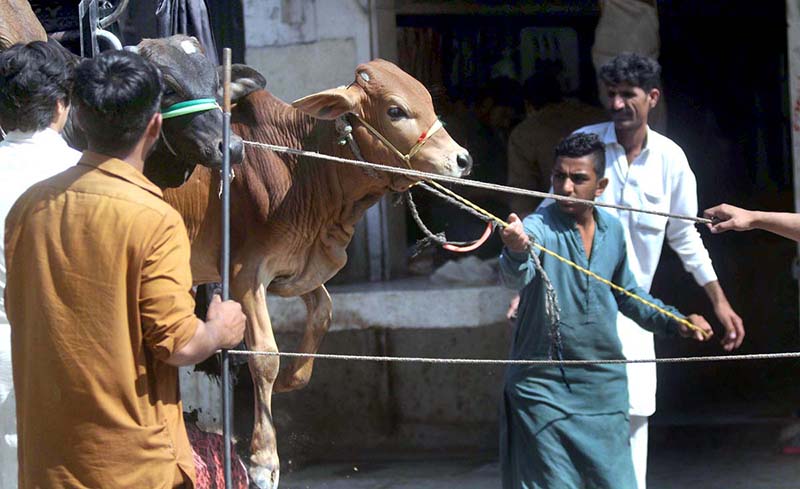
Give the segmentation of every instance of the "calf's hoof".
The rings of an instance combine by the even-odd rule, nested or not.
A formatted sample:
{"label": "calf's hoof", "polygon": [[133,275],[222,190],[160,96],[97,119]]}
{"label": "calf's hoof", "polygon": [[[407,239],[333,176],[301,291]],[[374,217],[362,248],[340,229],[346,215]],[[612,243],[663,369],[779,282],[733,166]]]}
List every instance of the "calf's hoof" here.
{"label": "calf's hoof", "polygon": [[269,466],[260,466],[252,465],[249,470],[250,482],[260,489],[278,489],[279,485],[280,470],[278,466],[273,467]]}

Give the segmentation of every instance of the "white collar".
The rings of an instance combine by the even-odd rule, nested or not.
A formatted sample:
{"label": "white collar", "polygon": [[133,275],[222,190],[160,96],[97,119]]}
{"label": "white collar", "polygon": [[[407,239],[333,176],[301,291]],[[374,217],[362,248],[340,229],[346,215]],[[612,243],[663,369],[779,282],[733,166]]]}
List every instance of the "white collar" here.
{"label": "white collar", "polygon": [[54,142],[59,141],[65,144],[67,143],[61,138],[60,134],[48,126],[47,128],[36,131],[25,131],[13,130],[7,133],[5,140],[10,142],[21,143],[37,143],[49,141]]}
{"label": "white collar", "polygon": [[[610,122],[606,130],[602,135],[601,139],[604,144],[620,144],[617,139],[614,123]],[[642,148],[642,152],[646,151],[652,148],[655,143],[656,137],[653,135],[657,134],[647,124],[646,129],[647,132],[645,142],[646,140],[646,146]]]}

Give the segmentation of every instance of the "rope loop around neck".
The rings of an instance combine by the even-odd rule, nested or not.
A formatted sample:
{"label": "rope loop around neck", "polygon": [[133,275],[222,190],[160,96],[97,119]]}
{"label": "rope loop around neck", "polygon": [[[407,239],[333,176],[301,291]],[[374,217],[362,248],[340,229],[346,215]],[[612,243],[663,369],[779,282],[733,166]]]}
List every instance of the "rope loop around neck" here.
{"label": "rope loop around neck", "polygon": [[387,147],[393,152],[405,163],[408,168],[411,168],[410,159],[419,152],[426,142],[430,140],[434,134],[444,126],[438,118],[433,123],[430,128],[423,132],[407,154],[403,153],[376,129],[362,118],[356,114],[352,114],[365,128],[375,136]]}

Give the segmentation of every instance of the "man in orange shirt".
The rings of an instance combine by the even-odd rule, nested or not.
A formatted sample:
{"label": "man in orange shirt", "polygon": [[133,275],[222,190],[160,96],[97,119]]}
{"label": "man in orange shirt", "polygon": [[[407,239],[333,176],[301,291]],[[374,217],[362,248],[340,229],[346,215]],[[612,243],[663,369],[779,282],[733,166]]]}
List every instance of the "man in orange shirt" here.
{"label": "man in orange shirt", "polygon": [[136,54],[114,50],[82,62],[77,70],[72,99],[80,125],[88,135],[88,148],[76,166],[33,186],[15,203],[6,220],[7,314],[11,324],[14,385],[17,394],[19,475],[19,488],[155,488],[194,487],[193,459],[182,416],[177,367],[202,361],[220,348],[231,348],[242,340],[245,319],[237,302],[213,300],[205,322],[195,317],[189,264],[190,244],[180,215],[162,200],[161,190],[142,175],[143,161],[158,138],[161,122],[159,110],[162,85],[158,69]]}

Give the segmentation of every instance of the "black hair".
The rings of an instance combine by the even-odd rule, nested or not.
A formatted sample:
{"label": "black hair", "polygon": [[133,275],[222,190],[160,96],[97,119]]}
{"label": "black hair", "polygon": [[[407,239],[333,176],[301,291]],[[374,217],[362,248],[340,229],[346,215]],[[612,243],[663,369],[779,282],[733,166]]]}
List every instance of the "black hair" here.
{"label": "black hair", "polygon": [[547,105],[560,102],[562,99],[562,90],[559,82],[557,78],[553,73],[544,72],[538,72],[527,79],[522,86],[524,100],[530,104],[533,108],[538,110]]}
{"label": "black hair", "polygon": [[75,63],[66,50],[54,42],[33,41],[27,44],[17,44],[0,54],[0,123],[5,130],[36,131],[47,127],[55,120],[57,102],[62,101],[65,105],[69,105],[69,94],[72,87]]}
{"label": "black hair", "polygon": [[555,148],[555,157],[556,161],[561,157],[579,158],[592,155],[594,162],[594,169],[598,179],[603,178],[605,171],[606,162],[605,155],[605,146],[601,139],[595,134],[591,133],[576,132],[561,140]]}
{"label": "black hair", "polygon": [[600,67],[600,77],[603,82],[608,85],[617,85],[621,83],[626,83],[632,86],[648,91],[654,88],[660,88],[660,80],[661,68],[658,62],[651,58],[634,53],[627,52],[618,55]]}
{"label": "black hair", "polygon": [[90,147],[102,153],[114,154],[132,149],[142,136],[150,120],[159,108],[163,87],[160,71],[156,66],[139,55],[128,51],[112,50],[102,52],[96,57],[82,61],[76,71],[73,100],[77,110],[78,122],[86,134]]}

